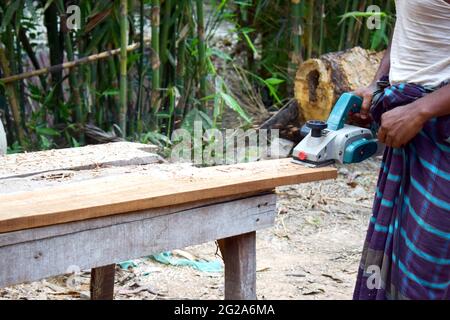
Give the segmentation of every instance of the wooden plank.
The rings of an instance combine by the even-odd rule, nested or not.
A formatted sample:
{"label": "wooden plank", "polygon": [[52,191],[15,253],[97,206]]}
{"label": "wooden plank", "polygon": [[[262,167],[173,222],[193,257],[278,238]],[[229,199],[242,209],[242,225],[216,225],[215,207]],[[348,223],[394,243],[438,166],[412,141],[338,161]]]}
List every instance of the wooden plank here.
{"label": "wooden plank", "polygon": [[218,241],[225,265],[225,300],[256,300],[256,232],[251,232],[249,233],[240,235],[224,239]]}
{"label": "wooden plank", "polygon": [[92,269],[91,272],[90,290],[91,300],[113,300],[114,296],[114,291],[115,269],[115,263],[110,265]]}
{"label": "wooden plank", "polygon": [[28,153],[24,153],[0,156],[0,180],[9,179],[15,177],[24,177],[41,173],[66,170],[88,170],[103,166],[115,166],[140,165],[160,162],[161,158],[156,154],[157,146],[137,143],[125,142],[118,142],[106,144],[85,146],[87,147],[60,149]]}
{"label": "wooden plank", "polygon": [[64,273],[76,267],[82,270],[100,267],[114,263],[144,256],[151,254],[230,237],[254,231],[273,226],[276,215],[276,198],[275,194],[270,194],[192,209],[155,217],[150,209],[142,220],[122,223],[46,238],[39,240],[23,242],[0,247],[0,287],[36,280]]}
{"label": "wooden plank", "polygon": [[[0,233],[0,247],[25,242],[39,240],[77,232],[95,229],[124,223],[143,220],[149,217],[149,211],[135,212],[91,219],[37,228],[16,231],[4,233]],[[195,202],[178,205],[156,208],[151,210],[151,216],[155,217],[207,206],[214,204],[219,204],[252,197],[273,194],[275,190],[267,190],[266,192],[248,193],[240,195]]]}
{"label": "wooden plank", "polygon": [[179,172],[173,173],[173,178],[166,180],[153,179],[147,176],[132,174],[124,174],[117,176],[96,179],[32,191],[0,195],[0,233],[88,219],[117,214],[217,198],[270,189],[280,186],[336,178],[338,172],[333,168],[323,168],[313,169],[294,164],[288,159],[283,159],[241,164],[188,170],[187,172]]}

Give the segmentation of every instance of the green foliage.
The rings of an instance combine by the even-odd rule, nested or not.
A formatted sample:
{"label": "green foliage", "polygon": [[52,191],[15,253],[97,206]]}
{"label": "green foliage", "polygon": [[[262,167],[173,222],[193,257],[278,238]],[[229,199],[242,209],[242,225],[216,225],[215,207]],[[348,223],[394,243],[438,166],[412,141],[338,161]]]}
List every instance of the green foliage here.
{"label": "green foliage", "polygon": [[24,150],[16,140],[11,146],[8,146],[7,150],[7,154],[11,154],[22,153]]}
{"label": "green foliage", "polygon": [[[120,90],[120,60],[118,55],[82,64],[67,70],[53,69],[52,73],[13,83],[19,101],[23,128],[27,134],[27,144],[20,147],[14,125],[7,126],[10,152],[19,152],[25,149],[46,149],[54,147],[77,147],[85,143],[83,127],[87,122],[109,132],[120,123],[127,128],[123,134],[130,140],[153,143],[164,148],[170,147],[169,137],[176,128],[183,127],[193,132],[193,121],[200,120],[206,128],[221,128],[223,114],[228,109],[235,113],[242,126],[251,126],[252,119],[237,98],[239,94],[226,87],[228,74],[218,61],[231,69],[239,68],[255,89],[262,92],[267,107],[280,107],[291,96],[296,66],[310,54],[315,57],[322,53],[344,49],[358,45],[375,50],[384,49],[391,35],[394,20],[393,0],[302,1],[297,4],[284,0],[230,0],[188,1],[160,0],[128,1],[128,14],[121,19],[120,0],[74,0],[69,3],[79,5],[82,14],[80,30],[65,30],[56,25],[59,19],[52,19],[52,14],[60,16],[62,26],[69,1],[55,0],[7,0],[0,3],[0,46],[4,47],[13,74],[48,66],[51,62],[78,59],[135,43],[141,44],[141,48],[127,53],[126,60],[127,76],[122,78],[126,85]],[[382,21],[380,30],[367,30],[364,22],[373,15],[365,11],[370,4],[378,5],[382,10],[378,15]],[[217,29],[225,23],[231,31],[229,48],[213,45]],[[7,105],[4,121],[13,125],[12,113]],[[128,44],[121,38],[121,24],[128,29]],[[4,84],[0,79],[0,95],[5,95]],[[152,42],[143,37],[152,34]],[[50,59],[41,59],[47,51]],[[7,97],[0,97],[0,101],[7,101]]]}

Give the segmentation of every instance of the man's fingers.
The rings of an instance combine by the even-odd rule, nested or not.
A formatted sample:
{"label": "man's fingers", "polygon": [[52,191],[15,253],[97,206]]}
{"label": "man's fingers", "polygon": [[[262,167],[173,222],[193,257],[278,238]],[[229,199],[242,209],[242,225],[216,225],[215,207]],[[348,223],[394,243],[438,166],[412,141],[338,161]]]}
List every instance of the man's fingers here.
{"label": "man's fingers", "polygon": [[397,148],[400,147],[399,140],[397,138],[393,137],[390,140],[390,142],[389,146],[393,148]]}
{"label": "man's fingers", "polygon": [[349,124],[353,124],[358,126],[366,128],[370,128],[371,127],[372,119],[370,115],[370,114],[364,118],[363,119],[360,113],[354,113],[356,114],[352,114],[349,118]]}
{"label": "man's fingers", "polygon": [[363,100],[359,117],[364,120],[368,118],[372,101],[373,95],[373,91],[372,89],[368,87],[363,87],[365,88],[359,88],[352,93],[362,98]]}
{"label": "man's fingers", "polygon": [[385,141],[386,142],[384,142],[386,146],[391,147],[393,146],[393,141],[394,139],[387,135],[386,134]]}
{"label": "man's fingers", "polygon": [[363,96],[363,101],[361,109],[361,117],[362,119],[366,119],[369,114],[371,102],[372,100],[372,95],[367,94]]}
{"label": "man's fingers", "polygon": [[384,128],[382,127],[381,127],[378,132],[378,140],[382,143],[386,143],[386,132]]}

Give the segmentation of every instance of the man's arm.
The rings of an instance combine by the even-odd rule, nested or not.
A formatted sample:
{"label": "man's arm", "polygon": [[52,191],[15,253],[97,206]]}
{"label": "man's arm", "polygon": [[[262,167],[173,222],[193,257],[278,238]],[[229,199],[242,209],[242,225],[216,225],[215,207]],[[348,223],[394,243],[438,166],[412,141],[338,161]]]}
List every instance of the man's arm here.
{"label": "man's arm", "polygon": [[438,117],[445,116],[450,114],[450,83],[432,93],[412,103],[412,107],[417,109],[423,120],[425,122],[433,118]]}
{"label": "man's arm", "polygon": [[383,76],[389,74],[390,70],[390,66],[391,48],[391,42],[390,42],[387,49],[386,50],[375,77],[375,78],[371,85],[376,86],[377,81]]}
{"label": "man's arm", "polygon": [[396,148],[400,147],[406,144],[418,134],[428,120],[437,117],[450,115],[450,84],[449,84],[422,98],[410,104],[396,108],[382,115],[381,126],[378,133],[378,137],[380,141],[388,146]]}
{"label": "man's arm", "polygon": [[389,74],[390,70],[390,64],[391,42],[388,47],[381,62],[375,77],[369,86],[358,89],[354,91],[354,94],[363,98],[363,102],[361,110],[359,117],[363,120],[369,119],[369,114],[370,108],[372,101],[373,95],[377,88],[377,81],[383,76]]}

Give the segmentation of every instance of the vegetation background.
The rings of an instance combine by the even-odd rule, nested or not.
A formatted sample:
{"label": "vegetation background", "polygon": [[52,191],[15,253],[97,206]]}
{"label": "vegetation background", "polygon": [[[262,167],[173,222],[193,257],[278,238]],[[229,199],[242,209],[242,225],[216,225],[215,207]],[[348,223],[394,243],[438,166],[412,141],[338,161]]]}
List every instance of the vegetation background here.
{"label": "vegetation background", "polygon": [[[394,16],[394,0],[300,0],[208,0],[71,0],[3,0],[0,4],[0,116],[7,132],[10,153],[64,147],[75,147],[89,143],[115,140],[120,137],[133,141],[150,142],[169,149],[171,142],[169,138],[174,129],[182,127],[192,131],[194,120],[201,120],[205,128],[242,127],[247,128],[258,124],[269,111],[275,111],[293,98],[293,83],[297,67],[302,61],[328,52],[342,50],[356,46],[377,50],[384,49],[392,31]],[[375,14],[366,11],[370,5],[378,5],[382,11],[377,15],[381,20],[380,29],[368,29],[365,21]],[[74,4],[80,9],[80,24],[76,30],[68,28],[68,20],[73,18],[69,10]],[[233,115],[231,123],[226,116],[230,111]]]}

